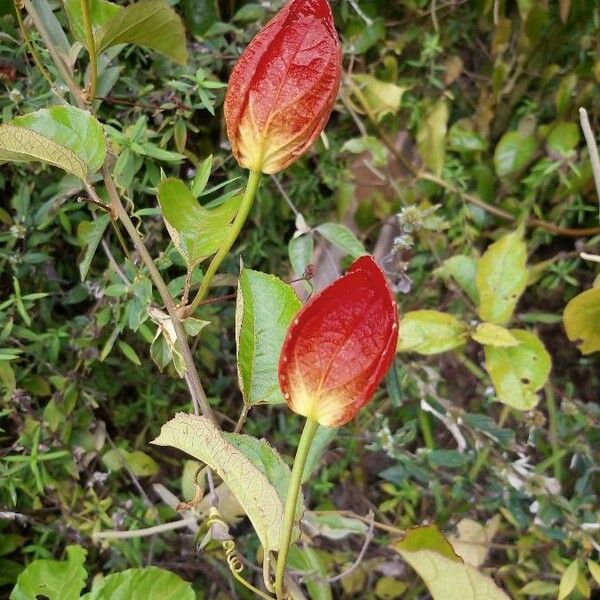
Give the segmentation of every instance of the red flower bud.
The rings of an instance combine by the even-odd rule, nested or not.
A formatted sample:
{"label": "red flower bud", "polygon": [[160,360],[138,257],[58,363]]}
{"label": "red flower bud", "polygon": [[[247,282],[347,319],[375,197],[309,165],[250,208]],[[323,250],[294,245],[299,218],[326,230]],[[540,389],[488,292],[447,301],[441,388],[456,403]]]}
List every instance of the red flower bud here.
{"label": "red flower bud", "polygon": [[293,411],[316,420],[323,425],[331,427],[346,424],[369,401],[389,368],[396,351],[398,332],[398,311],[384,275],[371,256],[364,256],[355,261],[346,274],[313,298],[300,310],[287,333],[279,360],[279,383],[289,406]]}
{"label": "red flower bud", "polygon": [[240,165],[254,171],[272,174],[285,168],[305,153],[324,127],[330,115],[338,91],[341,74],[341,50],[328,0],[291,0],[268,23],[249,44],[234,67],[229,81],[224,108],[228,136],[231,142],[233,153]]}

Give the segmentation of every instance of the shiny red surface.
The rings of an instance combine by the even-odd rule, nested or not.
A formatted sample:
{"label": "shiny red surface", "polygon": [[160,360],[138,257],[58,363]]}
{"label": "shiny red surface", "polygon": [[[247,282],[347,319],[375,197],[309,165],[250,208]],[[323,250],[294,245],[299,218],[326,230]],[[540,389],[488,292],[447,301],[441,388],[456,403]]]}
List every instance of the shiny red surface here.
{"label": "shiny red surface", "polygon": [[338,426],[348,422],[371,398],[390,366],[396,351],[398,334],[398,311],[382,270],[369,255],[358,259],[351,266],[346,275],[336,281],[312,299],[302,308],[288,331],[279,361],[279,383],[291,410],[315,419],[325,426]]}
{"label": "shiny red surface", "polygon": [[341,51],[330,8],[327,0],[290,0],[267,24],[250,43],[233,69],[228,86],[224,109],[228,135],[236,158],[243,167],[273,173],[283,169],[304,153],[323,129],[330,115],[338,91],[341,74]]}

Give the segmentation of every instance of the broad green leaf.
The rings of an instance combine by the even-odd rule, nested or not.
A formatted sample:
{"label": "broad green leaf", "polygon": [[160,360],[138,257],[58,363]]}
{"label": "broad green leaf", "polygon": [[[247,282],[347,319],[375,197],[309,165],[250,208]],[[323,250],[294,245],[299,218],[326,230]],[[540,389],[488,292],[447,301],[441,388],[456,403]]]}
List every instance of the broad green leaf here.
{"label": "broad green leaf", "polygon": [[592,288],[581,293],[574,297],[566,306],[563,315],[564,323],[567,335],[570,341],[576,343],[581,353],[585,355],[593,352],[600,351],[600,288]]}
{"label": "broad green leaf", "polygon": [[579,571],[579,562],[577,559],[572,561],[563,573],[560,580],[558,595],[558,600],[563,600],[569,596],[574,589],[576,584]]}
{"label": "broad green leaf", "polygon": [[440,176],[444,164],[445,156],[447,123],[449,114],[447,104],[442,100],[436,103],[433,108],[420,125],[417,134],[417,143],[420,156],[426,166],[436,175]]}
{"label": "broad green leaf", "polygon": [[23,162],[40,161],[58,167],[82,180],[87,178],[87,166],[85,162],[69,149],[33,131],[8,124],[0,125],[0,162]]}
{"label": "broad green leaf", "polygon": [[576,148],[580,140],[580,130],[578,125],[574,123],[564,122],[559,122],[552,130],[548,136],[546,143],[548,151],[556,154],[565,155]]}
{"label": "broad green leaf", "polygon": [[174,244],[185,259],[190,269],[216,252],[229,232],[231,222],[237,213],[242,196],[235,196],[212,210],[202,207],[182,180],[169,178],[160,182],[158,189],[158,198],[164,220]]}
{"label": "broad green leaf", "polygon": [[38,595],[46,597],[50,600],[77,600],[80,596],[80,592],[84,587],[87,575],[84,565],[87,552],[82,546],[73,545],[67,547],[67,561],[62,561],[41,559],[33,561],[19,576],[16,584],[10,595],[10,600],[36,600]]}
{"label": "broad green leaf", "polygon": [[480,299],[478,311],[482,320],[499,325],[503,325],[509,321],[520,297],[525,289],[528,277],[528,273],[526,265],[526,247],[519,232],[514,232],[504,236],[489,246],[477,263],[476,284]]}
{"label": "broad green leaf", "polygon": [[537,142],[533,136],[528,136],[518,131],[512,131],[504,134],[499,141],[495,149],[494,156],[494,163],[496,172],[498,176],[502,177],[520,172],[530,162],[533,157],[537,147]]}
{"label": "broad green leaf", "polygon": [[588,569],[594,580],[600,586],[600,564],[588,558],[587,563]]}
{"label": "broad green leaf", "polygon": [[231,490],[246,512],[265,550],[278,550],[283,518],[284,508],[276,489],[271,485],[267,478],[242,452],[229,442],[211,421],[205,417],[179,413],[174,418],[162,426],[160,435],[151,443],[158,445],[174,447],[188,454],[211,467]]}
{"label": "broad green leaf", "polygon": [[441,353],[465,344],[467,334],[467,327],[452,315],[433,310],[420,310],[409,312],[402,316],[400,325],[401,331],[398,342],[398,352],[409,351],[427,355]]}
{"label": "broad green leaf", "polygon": [[104,163],[106,152],[106,147],[104,133],[101,125],[89,112],[70,106],[54,106],[47,109],[43,109],[24,115],[16,117],[11,123],[11,125],[34,131],[46,138],[66,148],[78,156],[87,165],[89,173],[96,173]]}
{"label": "broad green leaf", "polygon": [[[89,3],[90,17],[94,34],[112,18],[121,11],[125,9],[122,7],[107,0],[88,0]],[[74,37],[82,44],[86,47],[86,40],[81,7],[81,0],[63,0],[70,25],[70,30]]]}
{"label": "broad green leaf", "polygon": [[195,600],[196,596],[191,584],[185,581],[176,574],[157,567],[150,566],[143,568],[135,568],[108,575],[101,580],[99,585],[90,592],[84,595],[80,600]]}
{"label": "broad green leaf", "polygon": [[291,265],[296,275],[300,277],[303,276],[306,268],[310,263],[314,248],[314,240],[311,234],[304,234],[293,238],[289,241],[288,248],[288,253]]}
{"label": "broad green leaf", "polygon": [[366,104],[370,113],[380,122],[387,114],[395,114],[399,111],[403,94],[408,89],[392,83],[379,80],[368,74],[356,74],[352,76],[352,84],[357,88],[361,98]]}
{"label": "broad green leaf", "polygon": [[130,468],[133,473],[138,477],[151,476],[155,475],[159,473],[159,466],[150,456],[140,451],[136,451],[130,452],[123,449],[113,448],[105,453],[102,457],[102,462],[106,467],[112,471],[117,472],[126,466]]}
{"label": "broad green leaf", "polygon": [[124,8],[107,21],[99,30],[96,37],[97,49],[99,53],[112,46],[123,43],[128,43],[150,48],[166,55],[179,64],[185,65],[188,57],[187,53],[185,33],[182,21],[178,15],[165,0],[141,0]]}
{"label": "broad green leaf", "polygon": [[454,151],[463,152],[486,151],[489,143],[480,134],[460,123],[455,123],[450,129],[448,135],[448,147]]}
{"label": "broad green leaf", "polygon": [[448,277],[452,278],[470,298],[475,304],[479,304],[479,294],[475,284],[475,280],[477,269],[477,259],[463,255],[455,255],[448,259],[439,267],[433,273],[446,278]]}
{"label": "broad green leaf", "polygon": [[110,221],[110,216],[105,214],[92,221],[82,221],[79,225],[77,231],[78,238],[85,247],[85,252],[83,258],[79,264],[79,268],[81,281],[85,281],[88,272],[91,264],[92,259]]}
{"label": "broad green leaf", "polygon": [[392,546],[419,575],[425,583],[434,600],[509,600],[509,596],[498,587],[492,579],[481,573],[475,568],[462,562],[450,545],[443,537],[435,525],[420,527],[409,530],[404,539]]}
{"label": "broad green leaf", "polygon": [[326,239],[335,246],[354,258],[368,254],[362,243],[355,235],[352,231],[345,226],[337,223],[324,223],[315,229]]}
{"label": "broad green leaf", "polygon": [[521,330],[510,330],[511,335],[519,342],[519,346],[509,347],[504,347],[485,346],[485,367],[489,374],[499,400],[507,405],[520,410],[530,410],[538,403],[539,399],[536,393],[546,382],[551,369],[551,357],[541,340],[532,332]]}
{"label": "broad green leaf", "polygon": [[245,404],[249,406],[257,404],[279,404],[284,402],[279,386],[278,375],[278,363],[284,338],[295,314],[301,308],[301,303],[290,286],[274,276],[243,268],[239,277],[236,310],[236,336],[238,380]]}
{"label": "broad green leaf", "polygon": [[490,323],[479,323],[471,337],[480,344],[501,347],[509,347],[518,345],[519,343],[510,332],[509,330],[501,326]]}
{"label": "broad green leaf", "polygon": [[390,576],[385,576],[378,578],[374,591],[376,598],[384,600],[401,600],[405,593],[409,589],[409,584]]}
{"label": "broad green leaf", "polygon": [[212,26],[220,21],[219,8],[217,0],[183,0],[181,5],[188,30],[195,36],[202,36],[208,32]]}
{"label": "broad green leaf", "polygon": [[303,524],[309,528],[311,535],[318,535],[335,541],[343,539],[351,535],[364,535],[368,530],[368,525],[357,519],[346,517],[335,512],[325,514],[312,512],[306,512],[303,519]]}

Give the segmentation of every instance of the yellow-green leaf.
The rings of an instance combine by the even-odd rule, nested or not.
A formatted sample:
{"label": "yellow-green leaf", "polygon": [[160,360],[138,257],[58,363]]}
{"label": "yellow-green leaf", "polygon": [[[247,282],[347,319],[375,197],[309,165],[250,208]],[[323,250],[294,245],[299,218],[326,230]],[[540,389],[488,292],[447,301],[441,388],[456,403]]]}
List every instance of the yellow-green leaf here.
{"label": "yellow-green leaf", "polygon": [[396,114],[400,108],[402,97],[407,88],[399,86],[395,84],[379,80],[368,74],[356,74],[352,76],[352,83],[359,91],[354,93],[359,95],[360,99],[366,104],[369,111],[375,116],[377,120],[381,120],[386,114]]}
{"label": "yellow-green leaf", "polygon": [[422,578],[430,592],[433,600],[509,600],[508,595],[495,585],[494,581],[470,565],[465,565],[454,552],[451,546],[443,537],[435,525],[420,527],[409,530],[404,539],[394,545],[394,548],[402,557]]}
{"label": "yellow-green leaf", "polygon": [[406,313],[401,320],[401,331],[398,344],[398,352],[411,351],[426,355],[440,353],[461,346],[465,342],[467,335],[467,327],[452,315],[433,310],[419,310]]}
{"label": "yellow-green leaf", "polygon": [[155,460],[146,454],[140,451],[136,451],[130,452],[123,449],[113,448],[105,453],[102,457],[102,461],[105,466],[112,471],[118,471],[126,466],[130,468],[133,473],[138,477],[151,476],[155,475],[159,473],[159,467]]}
{"label": "yellow-green leaf", "polygon": [[587,562],[588,569],[593,578],[598,585],[600,585],[600,565],[596,562],[590,559]]}
{"label": "yellow-green leaf", "polygon": [[562,575],[559,586],[558,600],[563,600],[569,596],[574,589],[576,584],[579,571],[579,562],[577,559],[572,561]]}
{"label": "yellow-green leaf", "polygon": [[174,418],[162,426],[160,435],[151,443],[158,445],[174,447],[188,454],[211,467],[228,486],[236,497],[246,512],[262,544],[266,551],[278,549],[283,517],[283,504],[276,490],[269,482],[266,476],[239,450],[225,439],[216,426],[208,418],[179,412]]}
{"label": "yellow-green leaf", "polygon": [[566,305],[563,316],[564,323],[567,335],[570,340],[578,345],[579,350],[583,354],[589,354],[600,350],[600,288],[594,288],[585,291],[576,296]]}
{"label": "yellow-green leaf", "polygon": [[528,136],[518,131],[511,131],[506,133],[502,136],[495,149],[494,158],[494,163],[497,175],[501,177],[520,172],[530,161],[533,157],[537,146],[537,142],[533,136]]}
{"label": "yellow-green leaf", "polygon": [[448,108],[444,100],[437,102],[431,111],[421,124],[417,133],[417,142],[420,157],[428,168],[436,175],[440,175],[444,164],[446,140],[447,124],[449,113]]}
{"label": "yellow-green leaf", "polygon": [[498,399],[505,404],[520,410],[529,410],[535,406],[539,399],[536,393],[546,382],[551,369],[551,357],[541,340],[532,332],[521,330],[510,330],[511,335],[519,342],[518,346],[506,347],[485,346],[485,367],[489,374],[497,394]]}
{"label": "yellow-green leaf", "polygon": [[521,238],[521,234],[517,231],[504,236],[489,246],[477,263],[476,284],[480,299],[478,311],[482,320],[499,325],[503,325],[508,322],[512,315],[518,301],[526,286],[528,274],[526,264],[526,247]]}
{"label": "yellow-green leaf", "polygon": [[509,330],[501,326],[490,323],[480,323],[476,328],[472,336],[474,340],[483,345],[488,345],[500,347],[510,347],[518,345],[519,343],[510,332]]}
{"label": "yellow-green leaf", "polygon": [[448,259],[439,267],[435,269],[434,274],[446,278],[452,278],[469,297],[475,304],[479,305],[479,295],[475,283],[478,259],[464,255],[455,255]]}

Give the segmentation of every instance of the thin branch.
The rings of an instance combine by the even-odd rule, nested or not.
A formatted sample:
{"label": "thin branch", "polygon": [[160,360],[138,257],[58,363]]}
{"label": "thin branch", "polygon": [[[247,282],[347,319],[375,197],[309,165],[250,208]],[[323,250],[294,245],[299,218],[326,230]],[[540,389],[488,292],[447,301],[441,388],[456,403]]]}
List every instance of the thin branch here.
{"label": "thin branch", "polygon": [[169,522],[164,524],[136,530],[124,531],[109,530],[109,531],[96,532],[91,535],[94,540],[101,539],[127,539],[151,536],[156,534],[185,528],[193,523],[197,523],[197,518],[193,518],[183,519],[176,521]]}
{"label": "thin branch", "polygon": [[581,127],[583,131],[589,153],[598,199],[600,205],[600,160],[595,139],[589,120],[587,111],[584,107],[579,109]]}

